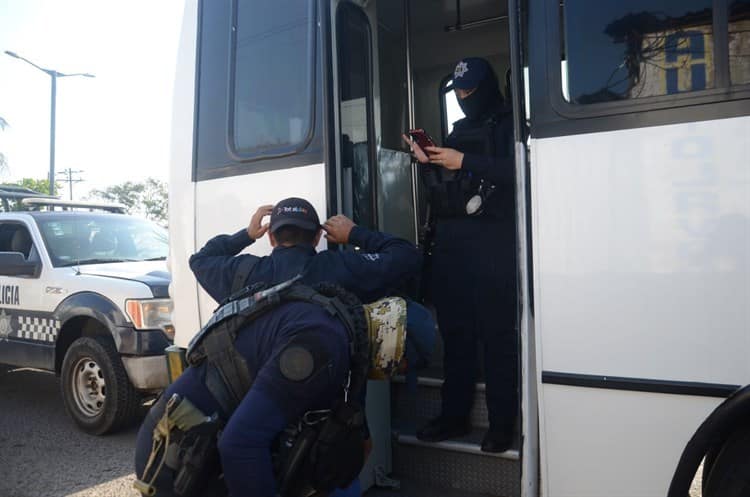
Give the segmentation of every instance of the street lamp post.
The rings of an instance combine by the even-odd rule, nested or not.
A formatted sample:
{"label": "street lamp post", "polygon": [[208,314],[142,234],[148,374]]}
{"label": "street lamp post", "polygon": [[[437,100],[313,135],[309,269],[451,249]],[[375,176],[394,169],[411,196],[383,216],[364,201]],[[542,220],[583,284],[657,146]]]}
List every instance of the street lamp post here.
{"label": "street lamp post", "polygon": [[96,76],[88,73],[62,73],[52,69],[48,69],[41,67],[27,59],[11,51],[4,51],[7,55],[21,60],[29,64],[47,74],[51,77],[51,96],[50,141],[50,160],[49,183],[49,194],[54,196],[55,172],[55,134],[56,112],[56,95],[57,77],[82,76],[92,78]]}

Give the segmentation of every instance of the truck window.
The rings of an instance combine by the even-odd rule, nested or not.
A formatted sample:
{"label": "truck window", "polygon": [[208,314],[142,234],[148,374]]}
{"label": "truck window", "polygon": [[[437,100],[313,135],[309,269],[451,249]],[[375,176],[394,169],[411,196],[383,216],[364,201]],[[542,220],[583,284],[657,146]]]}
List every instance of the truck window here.
{"label": "truck window", "polygon": [[166,258],[168,247],[168,240],[166,231],[154,224],[146,221],[127,217],[96,217],[78,216],[43,219],[38,222],[48,252],[54,266],[72,266],[80,264],[152,260],[161,260]]}
{"label": "truck window", "polygon": [[17,223],[2,223],[0,226],[0,252],[21,252],[28,261],[34,252],[33,247],[33,242],[30,234],[27,228],[21,224]]}

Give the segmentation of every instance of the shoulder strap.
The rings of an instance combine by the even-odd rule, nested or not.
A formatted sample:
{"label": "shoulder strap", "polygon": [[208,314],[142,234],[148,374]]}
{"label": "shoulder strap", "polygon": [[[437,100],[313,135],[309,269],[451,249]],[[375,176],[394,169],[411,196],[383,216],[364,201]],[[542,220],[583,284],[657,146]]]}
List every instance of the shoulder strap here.
{"label": "shoulder strap", "polygon": [[230,290],[230,295],[236,293],[246,286],[247,279],[259,260],[259,258],[254,256],[247,256],[241,258],[236,272],[234,276],[232,286]]}
{"label": "shoulder strap", "polygon": [[318,305],[343,322],[349,336],[350,356],[352,360],[352,393],[358,393],[361,386],[361,378],[366,376],[366,372],[359,371],[369,363],[369,342],[365,333],[360,330],[367,327],[357,326],[356,317],[345,303],[336,295],[328,296],[304,284],[295,284],[302,276],[293,279],[270,288],[239,299],[231,301],[220,307],[213,315],[209,321],[193,339],[188,347],[187,358],[189,364],[196,365],[207,362],[206,385],[227,415],[231,414],[253,383],[253,375],[244,359],[237,351],[234,345],[238,330],[267,312],[287,301],[309,302]]}
{"label": "shoulder strap", "polygon": [[225,321],[217,327],[214,331],[205,338],[203,345],[206,354],[207,368],[205,381],[207,387],[219,404],[226,418],[230,416],[242,400],[246,392],[251,388],[254,378],[245,360],[239,353],[234,345],[236,337],[236,328],[232,326],[232,322]]}

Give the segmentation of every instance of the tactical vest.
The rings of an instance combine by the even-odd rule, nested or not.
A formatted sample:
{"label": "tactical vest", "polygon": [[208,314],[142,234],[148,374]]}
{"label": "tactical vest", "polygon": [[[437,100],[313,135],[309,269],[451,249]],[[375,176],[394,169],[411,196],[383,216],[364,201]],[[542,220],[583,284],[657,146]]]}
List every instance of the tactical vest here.
{"label": "tactical vest", "polygon": [[[487,192],[494,190],[494,186],[489,184],[474,176],[469,171],[461,170],[452,171],[438,166],[431,166],[426,174],[426,180],[429,191],[432,214],[438,218],[461,217],[471,215],[466,209],[472,198],[478,195],[487,197]],[[497,117],[493,116],[484,121],[480,127],[464,127],[454,128],[445,145],[466,154],[473,154],[494,157],[496,153],[495,130],[497,123]],[[480,214],[476,210],[473,214]]]}
{"label": "tactical vest", "polygon": [[203,328],[190,342],[186,356],[188,364],[194,367],[206,362],[206,385],[221,407],[226,419],[235,410],[250,387],[253,379],[243,359],[233,345],[239,330],[286,302],[307,302],[321,306],[330,314],[337,317],[344,324],[348,334],[351,371],[350,393],[357,393],[364,385],[369,365],[369,337],[362,307],[357,298],[333,284],[318,284],[314,288],[298,283],[299,276],[271,288],[254,292],[229,301],[218,308]]}
{"label": "tactical vest", "polygon": [[351,483],[363,466],[364,418],[363,408],[356,403],[367,377],[370,357],[367,323],[362,305],[354,296],[333,284],[318,284],[314,288],[300,284],[299,277],[267,289],[247,288],[232,296],[216,310],[208,322],[191,341],[186,356],[190,366],[206,365],[206,386],[222,409],[221,416],[206,416],[184,398],[169,399],[162,419],[154,430],[154,445],[149,463],[135,486],[143,495],[155,495],[153,483],[163,464],[175,472],[173,494],[180,496],[198,495],[213,483],[205,474],[218,464],[217,439],[218,433],[252,385],[253,377],[244,359],[235,348],[234,343],[238,333],[250,323],[286,302],[307,302],[321,306],[345,325],[349,339],[350,373],[347,385],[342,385],[343,396],[330,410],[305,413],[302,419],[287,428],[280,438],[274,460],[281,497],[311,496],[310,491],[327,492]]}

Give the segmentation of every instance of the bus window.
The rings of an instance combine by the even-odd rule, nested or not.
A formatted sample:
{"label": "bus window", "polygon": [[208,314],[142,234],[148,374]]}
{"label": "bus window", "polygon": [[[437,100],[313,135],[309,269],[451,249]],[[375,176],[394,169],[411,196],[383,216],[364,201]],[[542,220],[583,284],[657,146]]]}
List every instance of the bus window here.
{"label": "bus window", "polygon": [[303,144],[311,130],[312,118],[313,58],[310,53],[313,46],[314,27],[313,2],[301,2],[297,0],[257,0],[253,2],[236,2],[236,33],[234,59],[232,137],[235,151],[242,156],[263,155],[296,148]]}
{"label": "bus window", "polygon": [[447,80],[444,80],[440,87],[440,91],[442,103],[443,115],[443,121],[444,139],[452,132],[453,124],[464,117],[464,114],[459,105],[455,93],[452,89],[452,79],[448,78]]}
{"label": "bus window", "polygon": [[371,35],[368,19],[358,8],[346,2],[339,7],[337,17],[337,45],[339,61],[338,71],[341,130],[341,152],[343,207],[344,214],[351,216],[354,222],[370,228],[376,228],[373,158],[373,142],[371,48]]}
{"label": "bus window", "polygon": [[563,20],[564,65],[563,76],[568,89],[565,96],[569,102],[582,104],[667,95],[714,88],[714,42],[712,0],[633,0],[628,2],[605,0],[595,5],[579,0],[568,0],[561,3],[561,13]]}
{"label": "bus window", "polygon": [[735,0],[730,4],[729,11],[729,31],[728,35],[729,47],[729,68],[731,84],[734,85],[746,84],[750,83],[750,0]]}

